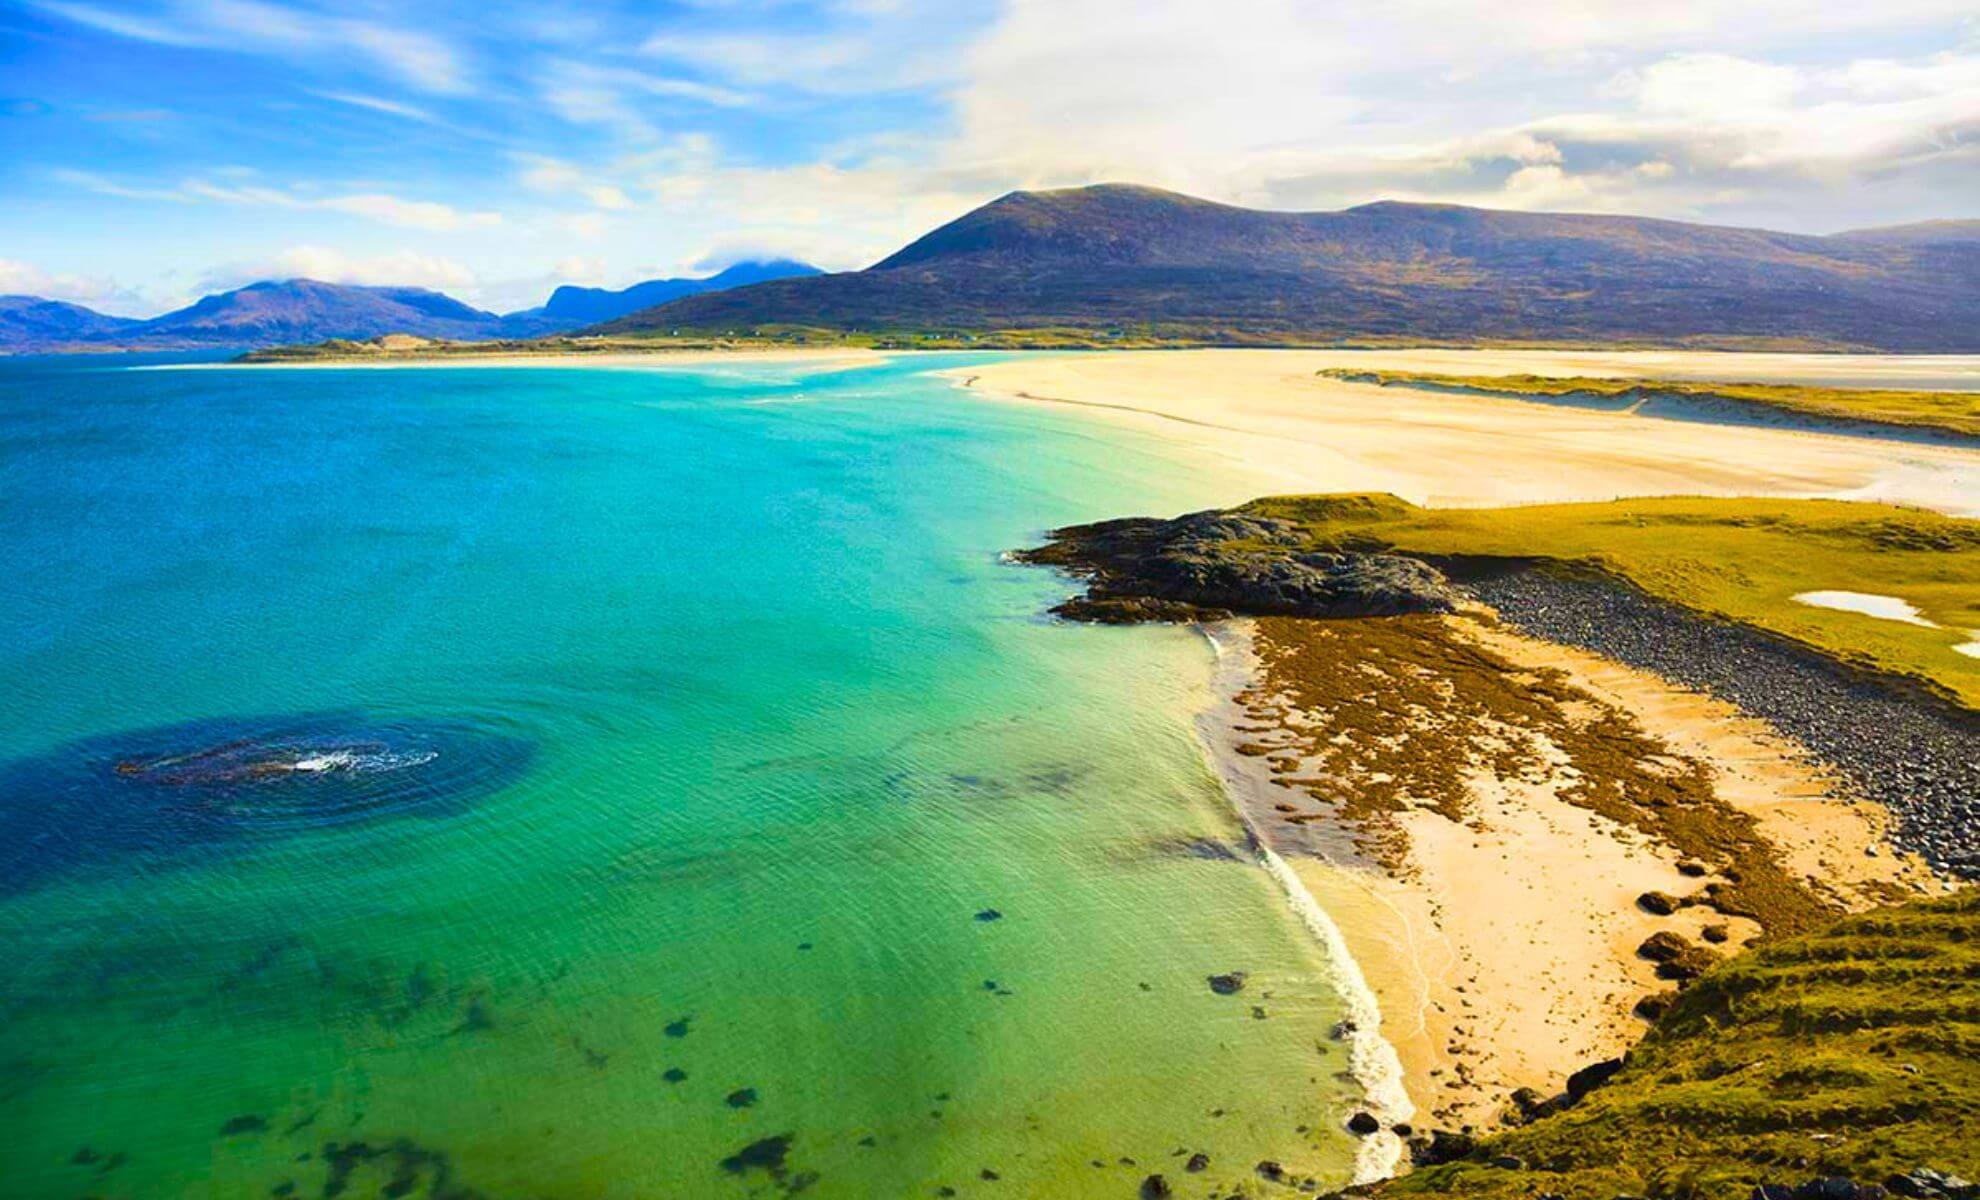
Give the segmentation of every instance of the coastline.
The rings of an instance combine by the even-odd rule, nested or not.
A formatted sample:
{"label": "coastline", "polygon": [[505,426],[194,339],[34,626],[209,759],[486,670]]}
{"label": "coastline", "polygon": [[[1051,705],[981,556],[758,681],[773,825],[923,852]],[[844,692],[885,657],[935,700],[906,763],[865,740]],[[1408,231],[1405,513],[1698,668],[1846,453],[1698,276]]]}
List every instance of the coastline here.
{"label": "coastline", "polygon": [[[1694,894],[1699,888],[1676,848],[1567,800],[1554,780],[1473,778],[1461,821],[1419,805],[1395,817],[1402,854],[1386,861],[1356,848],[1363,822],[1338,812],[1287,816],[1288,801],[1304,801],[1295,769],[1258,753],[1259,706],[1243,700],[1270,682],[1252,618],[1202,628],[1218,654],[1216,703],[1198,721],[1207,756],[1266,863],[1328,951],[1347,955],[1336,980],[1351,1004],[1375,1013],[1373,1037],[1358,1031],[1357,1073],[1384,1132],[1365,1138],[1356,1181],[1392,1173],[1403,1162],[1403,1141],[1389,1127],[1486,1131],[1500,1124],[1517,1089],[1552,1097],[1579,1069],[1621,1055],[1648,1027],[1632,1010],[1637,1000],[1668,988],[1636,947],[1662,929],[1696,941],[1707,925],[1725,926],[1729,951],[1762,933],[1759,924],[1698,906],[1659,916],[1636,905],[1642,893]],[[1833,778],[1766,726],[1723,703],[1588,653],[1537,641],[1471,614],[1443,619],[1461,637],[1526,669],[1561,671],[1596,704],[1617,706],[1679,759],[1708,765],[1718,797],[1753,820],[1786,869],[1841,911],[1861,910],[1898,892],[1922,895],[1936,886],[1934,876],[1906,856],[1865,851],[1881,844],[1888,819],[1880,806],[1837,798]]]}
{"label": "coastline", "polygon": [[1980,386],[1980,358],[1934,359],[1927,367],[1884,356],[1853,359],[1708,353],[1642,355],[1508,351],[1410,351],[1187,350],[1031,357],[977,365],[947,376],[977,394],[1004,402],[1070,405],[1147,430],[1186,438],[1248,482],[1249,495],[1228,497],[1232,503],[1271,493],[1384,491],[1430,507],[1476,507],[1658,495],[1828,497],[1905,503],[1958,515],[1980,515],[1980,453],[1965,447],[1903,443],[1775,426],[1720,424],[1546,404],[1517,398],[1384,389],[1319,377],[1319,369],[1343,366],[1530,370],[1551,367],[1592,375],[1653,365],[1662,374],[1859,382],[1906,379],[1926,369]]}
{"label": "coastline", "polygon": [[405,368],[566,367],[644,368],[679,366],[705,366],[712,363],[821,361],[863,364],[882,362],[894,357],[896,352],[853,347],[776,349],[759,347],[733,350],[707,349],[656,349],[648,351],[517,353],[478,355],[423,355],[415,353],[290,361],[152,364],[135,369],[152,370],[210,369],[216,367],[262,370],[383,369]]}

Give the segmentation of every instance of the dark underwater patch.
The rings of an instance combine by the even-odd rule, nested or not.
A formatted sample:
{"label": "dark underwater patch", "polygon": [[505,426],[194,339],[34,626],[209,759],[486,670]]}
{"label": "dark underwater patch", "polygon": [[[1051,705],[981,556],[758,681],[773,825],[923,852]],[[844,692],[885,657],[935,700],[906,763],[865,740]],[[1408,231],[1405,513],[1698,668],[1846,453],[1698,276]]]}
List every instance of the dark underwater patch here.
{"label": "dark underwater patch", "polygon": [[0,895],[19,893],[74,873],[126,865],[173,866],[248,850],[312,833],[388,819],[453,817],[524,776],[534,754],[531,742],[466,721],[403,718],[375,719],[349,711],[267,717],[221,718],[116,733],[75,741],[48,752],[0,764]]}

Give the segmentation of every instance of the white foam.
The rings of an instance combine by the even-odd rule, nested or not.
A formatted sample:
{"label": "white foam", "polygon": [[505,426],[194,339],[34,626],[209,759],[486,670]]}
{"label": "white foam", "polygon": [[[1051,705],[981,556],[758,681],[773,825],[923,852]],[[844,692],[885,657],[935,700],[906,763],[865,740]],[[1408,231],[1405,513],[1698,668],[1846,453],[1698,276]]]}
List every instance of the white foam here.
{"label": "white foam", "polygon": [[[1390,1126],[1411,1121],[1416,1111],[1405,1086],[1403,1068],[1394,1046],[1381,1034],[1382,1020],[1379,1000],[1352,955],[1339,926],[1312,896],[1291,866],[1266,844],[1234,790],[1238,782],[1227,773],[1216,749],[1206,738],[1205,750],[1224,785],[1225,793],[1266,869],[1285,894],[1290,905],[1320,947],[1332,970],[1329,982],[1344,1001],[1347,1015],[1342,1039],[1349,1050],[1349,1071],[1363,1090],[1365,1108],[1381,1122],[1381,1130],[1358,1140],[1353,1184],[1371,1183],[1395,1175],[1406,1147]],[[1204,634],[1216,652],[1221,667],[1231,666],[1231,646],[1214,631],[1205,627]]]}
{"label": "white foam", "polygon": [[1980,658],[1980,633],[1974,633],[1974,640],[1954,646],[1954,652],[1970,657]]}
{"label": "white foam", "polygon": [[1919,610],[1909,603],[1896,597],[1840,590],[1825,590],[1800,593],[1792,597],[1795,601],[1812,606],[1857,613],[1879,619],[1937,628],[1935,623],[1925,618]]}

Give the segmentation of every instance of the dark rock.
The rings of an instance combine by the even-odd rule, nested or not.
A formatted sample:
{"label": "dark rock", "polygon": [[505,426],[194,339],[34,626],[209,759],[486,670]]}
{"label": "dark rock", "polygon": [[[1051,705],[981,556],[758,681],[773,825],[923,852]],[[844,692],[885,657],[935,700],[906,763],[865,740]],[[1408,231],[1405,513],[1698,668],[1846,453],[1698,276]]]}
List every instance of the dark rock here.
{"label": "dark rock", "polygon": [[1755,1186],[1748,1200],[1793,1200],[1794,1189],[1782,1184],[1765,1183]]}
{"label": "dark rock", "polygon": [[1346,1126],[1349,1131],[1355,1134],[1363,1136],[1374,1134],[1380,1130],[1381,1126],[1380,1121],[1373,1114],[1364,1110],[1355,1112],[1347,1121]]}
{"label": "dark rock", "polygon": [[979,922],[992,922],[1002,919],[1003,915],[1000,911],[993,908],[987,908],[976,913],[973,918]]}
{"label": "dark rock", "polygon": [[1088,594],[1054,610],[1069,618],[1100,621],[1197,620],[1241,612],[1337,617],[1454,611],[1461,598],[1439,571],[1419,560],[1390,553],[1307,553],[1303,528],[1295,522],[1210,509],[1169,520],[1134,518],[1055,530],[1047,546],[1018,554],[1018,560],[1068,569],[1088,580]]}
{"label": "dark rock", "polygon": [[1664,963],[1674,961],[1685,955],[1691,946],[1683,937],[1669,930],[1660,930],[1647,937],[1636,950],[1637,956],[1656,963]]}
{"label": "dark rock", "polygon": [[1577,1102],[1587,1094],[1605,1083],[1623,1068],[1624,1063],[1620,1057],[1601,1061],[1579,1070],[1570,1075],[1566,1082],[1566,1094],[1571,1102]]}
{"label": "dark rock", "polygon": [[1705,864],[1692,860],[1687,860],[1679,863],[1677,869],[1684,876],[1695,878],[1702,877],[1708,873],[1708,869]]}
{"label": "dark rock", "polygon": [[1439,1129],[1433,1130],[1428,1137],[1411,1138],[1410,1145],[1412,1164],[1419,1166],[1431,1166],[1457,1161],[1468,1157],[1477,1150],[1476,1139],[1470,1134]]}
{"label": "dark rock", "polygon": [[1256,1165],[1255,1169],[1257,1174],[1262,1178],[1273,1181],[1283,1180],[1286,1176],[1285,1168],[1275,1160],[1263,1160]]}
{"label": "dark rock", "polygon": [[1638,1000],[1633,1009],[1635,1015],[1647,1021],[1654,1022],[1662,1018],[1676,1002],[1678,995],[1674,990],[1646,995]]}
{"label": "dark rock", "polygon": [[1638,907],[1654,915],[1667,916],[1676,912],[1682,904],[1678,899],[1664,892],[1652,890],[1639,895],[1636,901]]}
{"label": "dark rock", "polygon": [[266,1119],[257,1115],[242,1115],[230,1119],[219,1129],[220,1136],[234,1136],[266,1132],[269,1126]]}
{"label": "dark rock", "polygon": [[1159,1174],[1153,1174],[1144,1179],[1139,1190],[1139,1195],[1145,1200],[1157,1200],[1173,1195],[1173,1191],[1163,1175]]}
{"label": "dark rock", "polygon": [[1397,1123],[1391,1126],[1391,1132],[1397,1136],[1404,1139],[1408,1139],[1413,1136],[1413,1127],[1406,1123]]}
{"label": "dark rock", "polygon": [[669,1083],[676,1084],[687,1080],[687,1073],[679,1067],[670,1067],[662,1073],[662,1079]]}
{"label": "dark rock", "polygon": [[1512,1170],[1519,1170],[1524,1169],[1524,1161],[1515,1155],[1500,1155],[1490,1160],[1490,1164],[1493,1168]]}
{"label": "dark rock", "polygon": [[1198,1152],[1191,1155],[1185,1165],[1185,1170],[1192,1173],[1200,1173],[1209,1166],[1211,1160],[1207,1154]]}
{"label": "dark rock", "polygon": [[1214,993],[1221,995],[1234,995],[1243,988],[1248,977],[1247,973],[1239,970],[1225,974],[1208,976],[1209,986]]}
{"label": "dark rock", "polygon": [[753,1106],[758,1101],[758,1092],[753,1088],[742,1088],[732,1092],[725,1097],[725,1102],[729,1107],[741,1109]]}
{"label": "dark rock", "polygon": [[1721,922],[1703,926],[1699,932],[1705,941],[1716,944],[1722,944],[1728,941],[1730,934],[1729,927]]}
{"label": "dark rock", "polygon": [[995,1170],[985,1167],[979,1173],[979,1178],[985,1181],[992,1182],[999,1181],[1001,1177]]}

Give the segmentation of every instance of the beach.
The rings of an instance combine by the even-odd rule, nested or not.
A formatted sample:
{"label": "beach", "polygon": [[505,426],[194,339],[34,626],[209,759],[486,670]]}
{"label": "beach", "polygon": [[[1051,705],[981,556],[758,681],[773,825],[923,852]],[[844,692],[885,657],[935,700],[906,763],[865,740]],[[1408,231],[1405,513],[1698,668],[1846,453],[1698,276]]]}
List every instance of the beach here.
{"label": "beach", "polygon": [[1339,367],[1491,373],[1620,374],[1655,371],[1676,377],[1848,383],[1853,386],[1976,386],[1980,364],[1973,358],[1915,361],[1896,357],[1655,352],[1191,350],[1021,357],[956,373],[986,394],[1029,402],[1075,405],[1188,439],[1257,481],[1255,494],[1382,490],[1430,506],[1487,506],[1664,494],[1833,497],[1913,504],[1959,514],[1980,513],[1980,455],[1963,448],[1908,444],[1763,426],[1667,420],[1502,398],[1430,393],[1318,378],[1316,371]]}
{"label": "beach", "polygon": [[[1270,680],[1257,655],[1254,622],[1237,622],[1214,630],[1225,698],[1202,723],[1212,761],[1258,842],[1288,866],[1299,887],[1330,919],[1379,1006],[1382,1038],[1396,1051],[1410,1105],[1377,1114],[1413,1128],[1492,1128],[1518,1088],[1554,1096],[1573,1072],[1623,1053],[1647,1028],[1632,1007],[1669,987],[1635,949],[1660,929],[1697,941],[1707,926],[1718,926],[1732,950],[1762,933],[1758,923],[1693,906],[1659,917],[1636,903],[1646,892],[1688,896],[1701,890],[1674,846],[1605,818],[1562,795],[1573,771],[1504,778],[1474,772],[1462,811],[1449,815],[1423,805],[1380,818],[1389,852],[1375,855],[1356,845],[1366,826],[1316,807],[1295,781],[1307,764],[1297,756],[1257,755],[1265,707],[1238,701]],[[1560,671],[1594,703],[1625,713],[1676,760],[1708,765],[1717,796],[1754,819],[1791,873],[1843,910],[1862,910],[1893,895],[1935,891],[1938,883],[1914,859],[1864,850],[1880,844],[1885,820],[1881,808],[1836,796],[1833,780],[1767,726],[1718,701],[1598,657],[1527,638],[1484,621],[1453,617],[1450,632],[1526,669]],[[1306,724],[1312,715],[1288,704],[1277,712],[1290,725]],[[1481,722],[1471,734],[1484,747],[1503,732]],[[1572,759],[1551,745],[1546,756],[1564,766]]]}
{"label": "beach", "polygon": [[[1920,860],[1888,849],[1889,815],[1776,728],[1701,692],[1591,652],[1527,636],[1480,605],[1417,629],[1404,666],[1368,695],[1331,694],[1323,682],[1370,670],[1389,649],[1371,622],[1238,619],[1206,628],[1219,653],[1218,701],[1201,725],[1210,759],[1266,860],[1351,957],[1344,988],[1366,987],[1379,1014],[1381,1045],[1358,1057],[1380,1132],[1368,1153],[1400,1163],[1403,1132],[1495,1128],[1521,1088],[1534,1100],[1559,1094],[1572,1073],[1621,1054],[1648,1029],[1637,1002],[1671,994],[1671,982],[1637,948],[1660,931],[1728,953],[1825,912],[1855,911],[1943,887]],[[1423,352],[1194,351],[1020,358],[953,373],[957,382],[997,399],[1082,406],[1145,430],[1163,428],[1240,467],[1255,493],[1387,490],[1424,505],[1487,506],[1659,494],[1874,497],[1964,514],[1980,504],[1975,452],[1776,428],[1674,421],[1493,398],[1383,390],[1314,378],[1346,360],[1398,368],[1629,374],[1650,369],[1702,378],[1799,378],[1901,386],[1905,374],[1980,379],[1974,360],[1911,361],[1824,356]],[[1622,772],[1622,790],[1678,779],[1744,829],[1790,903],[1774,911],[1782,930],[1712,908],[1707,888],[1731,886],[1658,831],[1622,824],[1584,794],[1583,779]],[[1365,711],[1400,689],[1396,721],[1371,724]],[[1619,766],[1603,743],[1616,729],[1632,747]],[[1681,900],[1661,915],[1638,902],[1648,893]]]}

